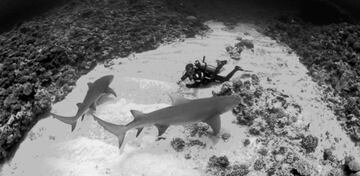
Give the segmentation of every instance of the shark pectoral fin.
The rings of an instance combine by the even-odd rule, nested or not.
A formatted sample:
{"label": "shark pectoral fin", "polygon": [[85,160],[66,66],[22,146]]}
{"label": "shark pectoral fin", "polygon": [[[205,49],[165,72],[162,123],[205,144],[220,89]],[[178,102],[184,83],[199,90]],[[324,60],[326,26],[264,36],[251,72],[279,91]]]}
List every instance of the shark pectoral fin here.
{"label": "shark pectoral fin", "polygon": [[113,88],[108,87],[105,91],[105,93],[111,94],[115,96],[116,98],[117,96],[116,92],[112,89]]}
{"label": "shark pectoral fin", "polygon": [[137,132],[136,137],[138,137],[142,131],[143,130],[143,126],[142,128],[137,128],[138,131]]}
{"label": "shark pectoral fin", "polygon": [[165,133],[165,132],[169,126],[170,125],[165,125],[155,124],[155,125],[158,129],[158,136],[160,136]]}
{"label": "shark pectoral fin", "polygon": [[191,101],[190,99],[186,99],[186,98],[179,94],[175,93],[176,94],[169,94],[169,96],[172,102],[172,105],[177,105],[189,102]]}
{"label": "shark pectoral fin", "polygon": [[94,111],[96,111],[96,103],[94,101],[94,103],[90,105],[90,109]]}
{"label": "shark pectoral fin", "polygon": [[206,123],[210,126],[211,126],[211,127],[213,131],[213,135],[215,135],[215,136],[220,132],[221,126],[221,121],[219,116],[218,115],[213,117],[212,117],[204,121]]}

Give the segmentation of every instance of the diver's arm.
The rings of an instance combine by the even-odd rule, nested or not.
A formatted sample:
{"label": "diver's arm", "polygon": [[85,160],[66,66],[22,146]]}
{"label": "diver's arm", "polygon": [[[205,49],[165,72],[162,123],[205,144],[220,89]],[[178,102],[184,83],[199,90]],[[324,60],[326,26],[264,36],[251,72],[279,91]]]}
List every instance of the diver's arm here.
{"label": "diver's arm", "polygon": [[183,81],[188,77],[188,73],[187,72],[181,77],[181,81]]}

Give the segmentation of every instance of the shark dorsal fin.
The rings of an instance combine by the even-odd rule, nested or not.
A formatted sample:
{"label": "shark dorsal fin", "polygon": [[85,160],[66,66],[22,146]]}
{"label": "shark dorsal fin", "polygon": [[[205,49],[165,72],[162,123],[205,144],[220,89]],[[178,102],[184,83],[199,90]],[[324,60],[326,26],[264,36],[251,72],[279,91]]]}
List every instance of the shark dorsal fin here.
{"label": "shark dorsal fin", "polygon": [[80,109],[80,108],[82,105],[82,103],[78,103],[76,104],[79,109]]}
{"label": "shark dorsal fin", "polygon": [[187,99],[181,95],[179,94],[169,94],[169,96],[172,102],[172,105],[177,105],[185,103],[192,101],[191,100]]}
{"label": "shark dorsal fin", "polygon": [[146,116],[145,113],[144,113],[140,111],[134,110],[130,110],[130,111],[134,118],[134,121],[138,120]]}
{"label": "shark dorsal fin", "polygon": [[93,84],[94,83],[88,82],[87,84],[89,88],[91,88]]}

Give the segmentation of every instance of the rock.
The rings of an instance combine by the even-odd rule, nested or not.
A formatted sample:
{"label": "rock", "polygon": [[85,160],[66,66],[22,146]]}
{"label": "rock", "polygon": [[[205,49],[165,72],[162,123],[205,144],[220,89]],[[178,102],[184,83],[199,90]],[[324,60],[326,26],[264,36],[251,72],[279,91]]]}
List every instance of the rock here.
{"label": "rock", "polygon": [[28,96],[29,95],[33,92],[33,85],[31,83],[27,83],[23,85],[23,94]]}
{"label": "rock", "polygon": [[326,176],[345,176],[344,171],[343,170],[338,168],[333,168],[335,169],[332,169],[328,172]]}
{"label": "rock", "polygon": [[205,146],[206,148],[206,143],[203,142],[197,139],[190,139],[188,143],[186,144],[189,146],[199,146],[204,148]]}
{"label": "rock", "polygon": [[332,162],[335,162],[336,160],[335,156],[333,155],[331,149],[325,149],[323,154],[323,158],[324,160],[328,160]]}
{"label": "rock", "polygon": [[207,167],[209,168],[213,168],[226,169],[229,165],[230,163],[227,157],[226,156],[222,156],[218,157],[214,155],[213,156],[209,158],[208,165]]}
{"label": "rock", "polygon": [[247,175],[250,171],[249,172],[248,166],[247,166],[243,164],[239,165],[236,165],[232,166],[232,167],[229,172],[226,176],[243,176]]}
{"label": "rock", "polygon": [[289,152],[286,157],[285,162],[289,164],[291,164],[298,160],[298,159],[297,155],[296,157],[294,153],[290,152]]}
{"label": "rock", "polygon": [[191,137],[198,136],[200,137],[204,135],[206,136],[208,134],[209,126],[207,124],[203,123],[197,123],[195,124],[194,124],[189,127],[190,135]]}
{"label": "rock", "polygon": [[252,41],[247,39],[241,39],[239,43],[235,44],[236,49],[237,48],[248,49],[252,49],[252,50],[254,49],[254,45]]}
{"label": "rock", "polygon": [[253,167],[255,168],[253,169],[258,171],[265,168],[266,166],[265,161],[263,159],[259,159],[257,160],[256,160]]}
{"label": "rock", "polygon": [[191,155],[188,153],[186,154],[185,154],[184,158],[187,159],[191,159]]}
{"label": "rock", "polygon": [[231,136],[231,134],[229,133],[225,133],[221,135],[221,138],[225,141],[227,141]]}
{"label": "rock", "polygon": [[310,135],[307,136],[302,138],[301,143],[301,145],[306,151],[308,153],[314,152],[318,144],[318,138],[314,136]]}
{"label": "rock", "polygon": [[187,16],[186,19],[192,21],[196,21],[197,19],[197,17],[193,16]]}
{"label": "rock", "polygon": [[184,150],[185,146],[185,141],[183,139],[179,138],[175,138],[171,141],[171,145],[175,151],[180,152]]}
{"label": "rock", "polygon": [[250,140],[249,139],[245,139],[243,143],[245,147],[249,145],[250,144]]}
{"label": "rock", "polygon": [[113,66],[115,64],[113,60],[108,59],[108,61],[107,59],[104,63],[104,67],[107,68]]}
{"label": "rock", "polygon": [[267,156],[268,152],[269,151],[265,148],[262,148],[258,150],[258,153],[263,156]]}
{"label": "rock", "polygon": [[279,162],[283,161],[285,157],[282,155],[278,154],[274,156],[275,160],[278,162]]}
{"label": "rock", "polygon": [[249,133],[252,135],[257,136],[261,134],[260,130],[255,127],[251,127],[249,130]]}
{"label": "rock", "polygon": [[300,161],[297,161],[292,164],[293,168],[292,170],[296,171],[293,173],[299,173],[299,175],[304,176],[309,176],[313,173],[313,169],[311,165],[308,162],[299,160]]}
{"label": "rock", "polygon": [[353,45],[353,49],[357,51],[360,51],[360,41],[356,41]]}
{"label": "rock", "polygon": [[350,176],[360,176],[360,172],[355,172],[357,173],[350,174]]}
{"label": "rock", "polygon": [[351,161],[348,163],[348,166],[351,171],[358,172],[360,171],[360,163],[358,159],[355,159]]}

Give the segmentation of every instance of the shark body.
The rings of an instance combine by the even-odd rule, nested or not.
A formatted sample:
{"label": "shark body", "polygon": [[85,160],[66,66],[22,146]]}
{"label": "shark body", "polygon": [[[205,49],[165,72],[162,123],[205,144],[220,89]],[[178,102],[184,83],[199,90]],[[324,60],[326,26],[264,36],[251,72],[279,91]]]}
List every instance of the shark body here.
{"label": "shark body", "polygon": [[109,85],[112,81],[114,77],[113,75],[107,75],[98,79],[94,82],[92,83],[88,83],[89,90],[88,90],[84,99],[82,103],[77,103],[78,110],[75,116],[69,117],[62,116],[51,113],[52,116],[57,119],[63,122],[71,125],[71,131],[75,130],[76,124],[78,119],[82,116],[82,121],[85,113],[90,109],[96,110],[96,103],[99,98],[105,94],[112,94],[115,96],[117,96],[114,90],[109,87]]}
{"label": "shark body", "polygon": [[193,100],[186,99],[180,96],[171,96],[172,101],[173,105],[168,107],[163,108],[149,113],[144,113],[135,110],[131,110],[131,112],[134,117],[133,121],[126,125],[118,125],[107,122],[93,115],[95,120],[103,127],[108,131],[112,133],[118,137],[119,141],[119,149],[121,146],[124,138],[127,131],[134,128],[138,129],[136,137],[142,132],[143,127],[148,126],[155,125],[158,129],[158,135],[161,136],[166,130],[170,125],[180,125],[199,122],[204,122],[210,125],[213,130],[213,134],[216,135],[219,133],[221,126],[221,121],[219,115],[231,109],[243,101],[241,98],[236,96],[222,96],[206,98],[199,99]]}

